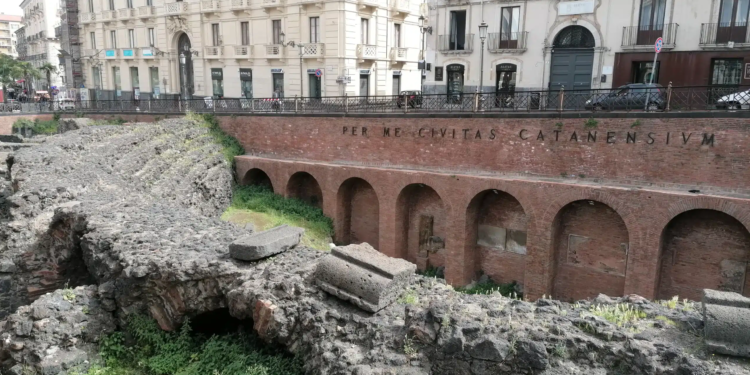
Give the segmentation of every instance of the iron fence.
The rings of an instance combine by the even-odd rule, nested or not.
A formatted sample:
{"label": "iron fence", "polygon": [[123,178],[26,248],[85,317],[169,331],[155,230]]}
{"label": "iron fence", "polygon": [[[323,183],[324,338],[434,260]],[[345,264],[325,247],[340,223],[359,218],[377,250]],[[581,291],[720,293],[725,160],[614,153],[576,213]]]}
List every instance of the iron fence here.
{"label": "iron fence", "polygon": [[345,96],[314,98],[307,97],[281,98],[198,98],[186,100],[176,97],[154,99],[148,94],[137,99],[129,98],[67,102],[22,103],[18,102],[0,103],[0,113],[39,113],[63,111],[78,112],[107,112],[182,113],[190,111],[204,113],[308,113],[312,114],[379,113],[420,113],[424,114],[481,112],[490,113],[515,112],[628,112],[711,111],[750,111],[750,87],[729,86],[673,87],[635,85],[612,89],[576,90],[502,91],[490,93],[459,93],[420,95],[413,92],[402,96]]}

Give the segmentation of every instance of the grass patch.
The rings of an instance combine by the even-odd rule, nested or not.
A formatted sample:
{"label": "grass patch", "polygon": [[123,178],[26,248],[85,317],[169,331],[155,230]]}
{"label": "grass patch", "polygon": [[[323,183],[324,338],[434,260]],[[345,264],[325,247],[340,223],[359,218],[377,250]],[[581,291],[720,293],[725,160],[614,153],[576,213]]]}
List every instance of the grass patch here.
{"label": "grass patch", "polygon": [[[154,320],[141,316],[134,316],[129,319],[125,332],[116,332],[103,338],[100,347],[103,365],[92,366],[87,372],[68,372],[73,375],[276,375],[288,375],[303,374],[301,361],[284,353],[267,348],[257,336],[247,333],[207,336],[193,333],[187,321],[178,332],[165,332],[160,329]],[[125,337],[132,338],[126,341]]]}
{"label": "grass patch", "polygon": [[661,321],[670,326],[676,326],[677,324],[675,321],[665,316],[660,315],[653,318],[656,320]]}
{"label": "grass patch", "polygon": [[108,119],[101,119],[95,120],[90,124],[92,125],[96,125],[100,126],[105,125],[122,125],[126,123],[127,121],[120,116],[116,118],[112,117]]}
{"label": "grass patch", "polygon": [[245,150],[237,139],[225,133],[220,127],[217,118],[212,114],[198,114],[190,112],[186,116],[187,119],[196,121],[202,126],[209,129],[209,133],[222,148],[222,153],[233,169],[234,167],[234,156],[243,155]]}
{"label": "grass patch", "polygon": [[601,317],[610,322],[620,327],[634,323],[639,320],[646,318],[647,314],[641,310],[635,309],[631,304],[616,304],[614,305],[600,305],[592,306],[588,311],[594,315]]}
{"label": "grass patch", "polygon": [[53,120],[41,121],[43,120],[36,119],[32,121],[25,118],[21,118],[14,122],[12,126],[13,129],[30,128],[32,129],[33,134],[56,134],[58,131],[58,122]]}
{"label": "grass patch", "polygon": [[440,273],[438,268],[437,267],[429,266],[426,270],[422,271],[417,270],[417,274],[421,275],[425,277],[434,278],[444,278],[443,275],[439,275]]}
{"label": "grass patch", "polygon": [[398,300],[399,303],[411,305],[416,305],[418,302],[418,296],[416,292],[412,290],[406,290]]}
{"label": "grass patch", "polygon": [[329,250],[329,244],[333,235],[333,221],[324,215],[322,210],[298,199],[284,197],[273,193],[269,188],[262,186],[239,186],[234,190],[232,203],[222,216],[222,219],[238,224],[253,223],[257,231],[265,230],[279,225],[286,224],[305,228],[305,233],[302,239],[303,245],[325,251]]}
{"label": "grass patch", "polygon": [[498,292],[504,296],[522,299],[522,294],[516,292],[516,282],[505,284],[498,284],[490,280],[488,281],[474,284],[468,287],[456,287],[455,290],[461,293],[468,294],[490,294]]}

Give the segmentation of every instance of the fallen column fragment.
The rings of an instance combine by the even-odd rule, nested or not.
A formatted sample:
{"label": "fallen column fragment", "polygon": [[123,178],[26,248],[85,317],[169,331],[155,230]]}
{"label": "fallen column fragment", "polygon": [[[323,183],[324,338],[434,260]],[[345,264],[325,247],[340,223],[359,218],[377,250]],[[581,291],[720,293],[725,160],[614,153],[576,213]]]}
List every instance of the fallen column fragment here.
{"label": "fallen column fragment", "polygon": [[405,260],[388,257],[376,250],[370,245],[366,243],[333,248],[331,254],[322,259],[318,264],[315,274],[316,283],[323,290],[344,300],[348,301],[369,312],[377,312],[395,301],[416,270],[416,265]]}
{"label": "fallen column fragment", "polygon": [[745,357],[750,357],[750,299],[733,292],[727,292],[705,289],[703,297],[703,315],[705,327],[704,331],[705,343],[708,350],[717,353]]}
{"label": "fallen column fragment", "polygon": [[247,261],[254,261],[283,252],[298,245],[304,232],[303,228],[282,225],[277,227],[261,232],[248,235],[241,237],[229,245],[229,251],[232,258]]}

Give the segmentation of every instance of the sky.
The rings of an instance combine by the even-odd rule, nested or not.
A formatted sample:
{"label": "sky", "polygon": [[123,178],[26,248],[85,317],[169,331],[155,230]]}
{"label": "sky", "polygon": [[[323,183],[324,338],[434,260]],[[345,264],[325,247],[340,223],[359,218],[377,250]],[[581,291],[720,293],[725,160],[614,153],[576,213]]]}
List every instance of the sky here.
{"label": "sky", "polygon": [[20,8],[21,0],[0,0],[0,13],[3,13],[7,15],[23,15],[22,9]]}

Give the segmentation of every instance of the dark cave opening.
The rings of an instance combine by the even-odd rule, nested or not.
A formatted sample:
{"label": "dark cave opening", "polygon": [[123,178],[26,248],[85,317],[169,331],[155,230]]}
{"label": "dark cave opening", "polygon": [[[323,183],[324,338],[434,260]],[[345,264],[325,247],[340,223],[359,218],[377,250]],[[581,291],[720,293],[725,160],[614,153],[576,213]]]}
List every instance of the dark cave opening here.
{"label": "dark cave opening", "polygon": [[228,308],[223,308],[202,313],[190,319],[190,325],[194,333],[203,334],[208,336],[215,335],[221,335],[244,332],[251,332],[253,327],[253,320],[241,320],[231,316]]}

